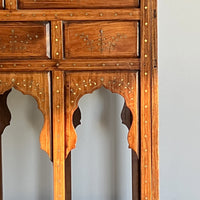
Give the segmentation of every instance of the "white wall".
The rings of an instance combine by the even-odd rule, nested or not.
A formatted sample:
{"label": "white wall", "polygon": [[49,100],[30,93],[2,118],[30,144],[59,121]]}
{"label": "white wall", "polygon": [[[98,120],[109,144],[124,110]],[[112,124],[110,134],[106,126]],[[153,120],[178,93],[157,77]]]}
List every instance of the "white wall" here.
{"label": "white wall", "polygon": [[161,200],[200,200],[199,188],[200,172],[200,158],[199,154],[200,150],[200,102],[200,64],[199,59],[200,55],[200,13],[199,9],[200,5],[200,0],[159,0],[159,69],[160,113],[160,174]]}
{"label": "white wall", "polygon": [[41,112],[37,109],[37,104],[35,100],[31,96],[23,95],[20,91],[14,90],[9,94],[8,99],[8,105],[12,115],[11,125],[6,128],[2,136],[3,162],[3,200],[53,200],[53,171],[52,164],[49,159],[47,154],[44,151],[40,150],[39,137],[40,131],[43,125],[43,116]]}
{"label": "white wall", "polygon": [[114,94],[104,88],[94,91],[94,93],[83,96],[80,100],[79,105],[82,115],[81,125],[77,127],[77,136],[78,134],[77,148],[72,151],[72,192],[73,200],[131,200],[131,157],[131,151],[128,147],[127,137],[128,131],[127,127],[121,123],[121,113],[124,103],[123,97],[117,94]]}

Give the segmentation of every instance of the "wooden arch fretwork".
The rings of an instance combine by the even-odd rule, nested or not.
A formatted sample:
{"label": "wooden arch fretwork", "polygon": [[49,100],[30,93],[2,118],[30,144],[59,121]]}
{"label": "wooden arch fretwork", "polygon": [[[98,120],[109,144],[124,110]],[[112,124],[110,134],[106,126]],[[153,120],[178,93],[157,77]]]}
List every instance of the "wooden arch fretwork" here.
{"label": "wooden arch fretwork", "polygon": [[133,149],[138,155],[138,87],[137,83],[138,79],[138,72],[125,73],[127,72],[120,73],[122,72],[108,72],[104,73],[100,72],[84,72],[80,77],[80,73],[67,73],[65,81],[66,93],[66,107],[67,111],[66,122],[66,158],[70,151],[76,147],[77,136],[73,124],[73,113],[77,110],[78,106],[78,102],[81,97],[86,94],[91,93],[95,90],[103,86],[104,87],[114,93],[117,93],[124,97],[126,105],[130,110],[134,120],[133,121],[128,134],[128,138],[129,148]]}
{"label": "wooden arch fretwork", "polygon": [[[49,156],[51,158],[52,158],[51,153],[51,128],[50,101],[50,97],[49,90],[50,92],[48,81],[49,83],[49,76],[48,72],[32,73],[20,73],[22,72],[11,73],[1,72],[0,77],[0,91],[1,97],[0,97],[3,102],[1,100],[1,104],[0,109],[7,109],[7,106],[5,102],[5,99],[11,88],[14,88],[20,91],[24,94],[33,96],[37,101],[38,105],[38,107],[41,111],[43,113],[44,119],[44,123],[40,136],[40,141],[41,149],[45,151]],[[4,125],[9,125],[8,119],[7,121],[7,122],[3,124]],[[9,112],[7,111],[8,118],[9,118]],[[4,108],[1,106],[4,104]],[[2,125],[2,120],[1,121],[1,127]]]}

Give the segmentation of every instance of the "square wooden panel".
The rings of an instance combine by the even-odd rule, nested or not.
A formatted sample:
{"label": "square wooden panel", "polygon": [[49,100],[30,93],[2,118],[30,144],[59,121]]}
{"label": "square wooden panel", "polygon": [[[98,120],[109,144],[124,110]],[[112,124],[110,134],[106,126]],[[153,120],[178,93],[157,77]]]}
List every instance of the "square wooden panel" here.
{"label": "square wooden panel", "polygon": [[104,0],[19,0],[18,2],[19,8],[24,9],[30,8],[31,9],[36,8],[34,9],[41,8],[117,8],[115,7],[122,8],[129,7],[133,8],[135,7],[139,7],[139,0],[108,0],[110,1]]}
{"label": "square wooden panel", "polygon": [[32,22],[9,22],[5,23],[0,23],[0,59],[31,59],[29,58],[45,59],[49,58],[50,54],[50,46],[49,37],[50,39],[49,25],[48,23]]}
{"label": "square wooden panel", "polygon": [[107,21],[109,22],[99,22],[77,23],[64,23],[65,55],[66,58],[90,58],[123,57],[133,58],[139,56],[139,25],[138,21],[124,22],[113,22]]}

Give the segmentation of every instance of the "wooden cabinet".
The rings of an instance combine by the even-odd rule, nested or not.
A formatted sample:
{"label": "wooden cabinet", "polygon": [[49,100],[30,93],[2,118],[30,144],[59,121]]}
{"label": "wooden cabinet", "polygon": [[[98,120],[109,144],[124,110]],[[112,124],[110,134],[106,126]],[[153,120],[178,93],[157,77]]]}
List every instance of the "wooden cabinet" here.
{"label": "wooden cabinet", "polygon": [[125,103],[122,113],[122,122],[129,128],[128,143],[132,151],[132,165],[133,175],[132,180],[133,200],[159,200],[158,151],[158,119],[157,44],[157,16],[156,0],[111,0],[107,1],[85,0],[72,0],[68,1],[58,0],[47,1],[43,0],[7,0],[0,4],[0,111],[0,130],[2,135],[5,127],[9,124],[11,116],[6,103],[7,96],[11,88],[15,88],[26,94],[32,95],[37,100],[39,108],[44,116],[44,125],[40,135],[41,149],[45,150],[54,164],[54,200],[71,200],[71,152],[76,146],[77,138],[75,128],[80,122],[80,111],[78,107],[78,101],[82,96],[103,86],[112,92],[117,93],[124,97]]}

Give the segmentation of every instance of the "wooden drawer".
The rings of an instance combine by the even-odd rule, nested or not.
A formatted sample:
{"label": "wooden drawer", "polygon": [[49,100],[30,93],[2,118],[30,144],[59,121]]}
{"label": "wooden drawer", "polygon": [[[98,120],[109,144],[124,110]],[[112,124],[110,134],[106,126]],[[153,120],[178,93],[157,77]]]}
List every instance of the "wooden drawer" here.
{"label": "wooden drawer", "polygon": [[139,0],[108,0],[110,1],[106,0],[19,0],[18,3],[19,8],[24,9],[30,8],[31,9],[36,8],[34,9],[41,8],[116,8],[116,7],[120,8],[131,7],[131,8],[138,7],[139,5]]}
{"label": "wooden drawer", "polygon": [[48,58],[50,55],[50,45],[49,40],[50,36],[49,29],[49,24],[47,23],[33,22],[17,22],[13,23],[8,22],[10,23],[0,23],[0,59],[26,59],[35,58],[40,59]]}
{"label": "wooden drawer", "polygon": [[99,22],[77,23],[64,23],[64,33],[65,45],[64,43],[65,51],[65,58],[100,58],[105,57],[103,58],[110,57],[138,57],[139,51],[139,24],[136,20],[131,22]]}

